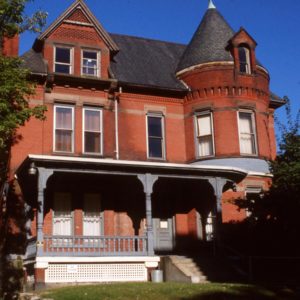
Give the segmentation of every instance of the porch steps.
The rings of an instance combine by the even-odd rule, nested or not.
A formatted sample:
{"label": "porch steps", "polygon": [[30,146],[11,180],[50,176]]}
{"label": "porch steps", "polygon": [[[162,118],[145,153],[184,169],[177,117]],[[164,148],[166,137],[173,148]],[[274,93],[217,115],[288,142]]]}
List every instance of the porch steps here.
{"label": "porch steps", "polygon": [[193,283],[203,283],[207,282],[207,278],[201,271],[193,259],[185,256],[170,255],[172,256],[168,256],[162,257],[162,264],[165,276],[165,281],[175,281]]}

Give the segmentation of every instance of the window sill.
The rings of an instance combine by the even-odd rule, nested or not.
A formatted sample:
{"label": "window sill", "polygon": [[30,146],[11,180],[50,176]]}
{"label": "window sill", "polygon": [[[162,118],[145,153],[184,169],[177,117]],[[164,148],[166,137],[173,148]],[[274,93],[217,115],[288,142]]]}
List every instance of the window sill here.
{"label": "window sill", "polygon": [[164,158],[153,158],[147,157],[147,161],[152,162],[166,162],[168,161]]}

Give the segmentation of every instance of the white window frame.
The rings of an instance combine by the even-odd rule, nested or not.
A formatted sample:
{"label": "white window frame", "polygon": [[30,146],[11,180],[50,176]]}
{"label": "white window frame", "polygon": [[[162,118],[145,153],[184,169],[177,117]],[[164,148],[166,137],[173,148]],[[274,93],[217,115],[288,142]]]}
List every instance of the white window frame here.
{"label": "white window frame", "polygon": [[[53,71],[54,73],[63,74],[73,74],[74,68],[73,64],[74,60],[74,56],[73,58],[74,52],[74,48],[72,46],[62,45],[55,45],[53,49],[54,49],[54,53],[53,58],[54,56],[53,63]],[[70,51],[70,63],[66,63],[56,62],[56,49],[58,48],[69,49]],[[65,65],[70,67],[70,71],[71,72],[67,73],[56,72],[56,64]]]}
{"label": "white window frame", "polygon": [[[238,129],[239,143],[240,155],[245,156],[256,156],[258,155],[258,151],[257,136],[256,127],[255,112],[251,110],[245,109],[241,109],[237,111]],[[251,115],[252,131],[254,132],[250,135],[253,135],[254,139],[254,152],[256,153],[243,153],[241,148],[241,130],[240,117],[240,113],[245,113]]]}
{"label": "white window frame", "polygon": [[[240,73],[247,74],[251,74],[252,70],[251,65],[250,53],[251,53],[249,48],[243,45],[240,45],[238,48],[239,64],[239,69]],[[241,66],[239,50],[240,48],[243,49],[244,49],[246,58],[245,67],[246,71],[244,72],[241,71]]]}
{"label": "white window frame", "polygon": [[[101,197],[99,193],[85,193],[84,196],[83,208],[82,221],[82,226],[83,236],[96,237],[104,236],[103,215],[101,212]],[[92,218],[97,219],[94,217],[87,217],[86,214],[86,207],[85,207],[87,199],[88,196],[97,196],[95,197],[99,199],[100,206],[99,209],[99,214],[98,218],[99,224],[99,235],[87,234],[85,234],[85,223],[87,219],[87,218],[94,219]]]}
{"label": "white window frame", "polygon": [[[195,113],[194,121],[195,143],[197,158],[201,158],[214,157],[215,155],[215,149],[214,132],[214,128],[213,115],[212,111],[206,110],[204,111],[200,111]],[[198,123],[198,118],[205,115],[209,115],[210,116],[211,132],[212,151],[212,154],[208,155],[200,155],[199,148],[199,140]]]}
{"label": "white window frame", "polygon": [[[83,76],[100,77],[101,73],[100,55],[100,51],[99,50],[89,49],[81,49],[81,75]],[[84,66],[83,61],[84,57],[83,56],[84,51],[91,52],[93,52],[97,54],[96,71],[96,75],[86,74],[83,71]]]}
{"label": "white window frame", "polygon": [[[260,197],[263,192],[263,187],[259,186],[249,186],[251,187],[246,187],[245,192],[245,200],[249,200],[247,199],[249,194],[255,195],[259,197]],[[252,214],[252,213],[247,207],[245,210],[246,217],[250,217]],[[251,198],[250,201],[252,202]]]}
{"label": "white window frame", "polygon": [[[53,130],[53,150],[54,152],[63,153],[74,153],[74,133],[75,121],[74,123],[75,118],[74,111],[74,106],[72,105],[56,104],[55,103],[53,108],[54,110]],[[57,150],[56,147],[56,129],[57,131],[56,124],[56,116],[57,112],[56,109],[58,108],[66,108],[71,109],[72,113],[72,124],[71,147],[71,151],[65,151]]]}
{"label": "white window frame", "polygon": [[[85,106],[82,111],[82,139],[83,143],[82,147],[83,151],[84,154],[100,156],[103,155],[103,109],[101,108]],[[85,111],[87,110],[96,111],[100,113],[100,153],[90,152],[86,152],[85,149]],[[91,132],[90,130],[89,132]]]}
{"label": "white window frame", "polygon": [[[164,160],[166,159],[166,155],[165,136],[165,116],[160,112],[148,112],[146,115],[146,136],[147,154],[147,158],[149,159],[160,160]],[[162,151],[162,157],[151,157],[149,153],[149,144],[148,121],[148,117],[153,117],[160,118],[161,122],[162,138],[161,137]]]}
{"label": "white window frame", "polygon": [[[74,217],[72,207],[72,194],[68,192],[55,192],[53,195],[53,200],[52,219],[52,235],[57,237],[62,236],[70,236],[70,237],[74,235]],[[66,217],[63,218],[69,218],[70,220],[70,234],[54,234],[55,220],[64,217],[56,217],[56,211],[54,206],[55,206],[56,197],[63,197],[65,196],[69,196],[70,198],[70,212],[69,217],[64,216]],[[55,243],[67,243],[70,241],[66,240],[55,240]]]}

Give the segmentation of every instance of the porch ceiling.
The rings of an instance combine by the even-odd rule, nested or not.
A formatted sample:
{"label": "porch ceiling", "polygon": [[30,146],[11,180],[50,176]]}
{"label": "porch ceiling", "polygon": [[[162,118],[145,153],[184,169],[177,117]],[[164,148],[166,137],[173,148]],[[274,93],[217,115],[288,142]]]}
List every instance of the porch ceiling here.
{"label": "porch ceiling", "polygon": [[236,182],[247,176],[248,172],[240,168],[208,165],[198,165],[180,164],[160,162],[131,161],[95,158],[75,157],[57,156],[35,155],[29,155],[17,171],[17,174],[29,168],[30,163],[34,162],[36,167],[50,169],[56,172],[77,173],[102,174],[136,176],[136,175],[149,173],[163,177],[193,179],[205,179],[215,177],[222,177]]}

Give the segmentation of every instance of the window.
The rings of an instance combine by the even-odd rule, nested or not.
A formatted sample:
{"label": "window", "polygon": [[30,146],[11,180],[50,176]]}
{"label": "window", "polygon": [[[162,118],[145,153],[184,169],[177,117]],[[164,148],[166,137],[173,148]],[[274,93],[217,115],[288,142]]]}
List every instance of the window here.
{"label": "window", "polygon": [[210,156],[214,155],[214,150],[213,133],[212,114],[209,112],[204,112],[196,115],[197,146],[198,156],[201,157]]}
{"label": "window", "polygon": [[[252,213],[260,202],[263,196],[263,188],[260,186],[249,186],[251,187],[246,187],[245,194],[247,202],[248,203],[246,209],[246,215],[247,217],[251,217]],[[257,219],[257,217],[254,218]]]}
{"label": "window", "polygon": [[241,46],[238,48],[239,58],[239,69],[241,73],[251,74],[250,54],[250,50],[247,47]]}
{"label": "window", "polygon": [[162,115],[157,114],[151,114],[147,115],[147,125],[148,147],[148,158],[160,159],[164,159],[165,157],[164,140],[164,119]]}
{"label": "window", "polygon": [[83,225],[83,235],[86,236],[98,236],[98,238],[101,234],[101,225],[100,204],[100,195],[98,194],[85,194],[84,197],[84,204]]}
{"label": "window", "polygon": [[100,76],[100,74],[99,69],[100,71],[99,64],[99,53],[98,51],[86,50],[82,50],[82,75],[95,76]]}
{"label": "window", "polygon": [[70,106],[57,105],[55,106],[54,121],[55,126],[54,131],[54,151],[65,152],[73,152],[74,144],[74,107]]}
{"label": "window", "polygon": [[240,148],[240,152],[241,154],[256,155],[257,153],[256,142],[255,127],[255,123],[254,116],[253,112],[244,111],[240,111],[238,112],[239,120],[239,134]]}
{"label": "window", "polygon": [[68,47],[57,47],[59,46],[55,47],[55,55],[54,72],[58,73],[71,74],[72,74],[72,52],[73,54],[72,48]]}
{"label": "window", "polygon": [[210,212],[207,217],[206,221],[205,230],[206,237],[206,241],[212,241],[214,238],[214,218],[212,212]]}
{"label": "window", "polygon": [[83,110],[83,145],[84,153],[97,154],[101,154],[102,152],[102,111],[101,109],[93,108],[88,108],[86,106]]}
{"label": "window", "polygon": [[71,194],[67,193],[55,193],[54,196],[54,200],[53,211],[54,209],[53,218],[53,235],[70,236],[72,233],[72,224],[71,203]]}

